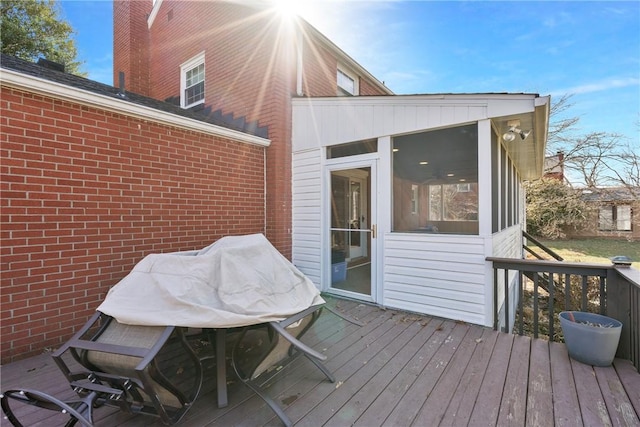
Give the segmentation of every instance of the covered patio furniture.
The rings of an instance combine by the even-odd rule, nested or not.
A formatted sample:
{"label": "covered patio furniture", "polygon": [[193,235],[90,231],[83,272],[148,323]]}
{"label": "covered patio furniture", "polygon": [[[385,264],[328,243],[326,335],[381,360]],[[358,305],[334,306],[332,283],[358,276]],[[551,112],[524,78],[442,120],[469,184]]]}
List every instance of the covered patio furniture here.
{"label": "covered patio furniture", "polygon": [[[76,402],[63,403],[35,391],[8,391],[2,400],[3,408],[11,414],[7,399],[12,398],[43,407],[62,408],[82,423],[91,425],[91,407],[105,404],[116,405],[126,412],[143,413],[158,416],[167,424],[177,422],[196,397],[202,380],[201,360],[196,356],[184,337],[184,328],[196,328],[206,331],[215,349],[217,369],[218,407],[226,406],[226,377],[224,351],[226,330],[241,331],[240,343],[250,331],[266,330],[268,338],[264,353],[247,365],[234,358],[233,364],[241,379],[255,379],[289,356],[303,354],[318,366],[328,379],[334,379],[320,361],[326,357],[298,341],[317,318],[325,302],[312,282],[275,249],[262,234],[223,237],[202,250],[148,255],[135,266],[132,271],[110,290],[105,300],[98,308],[98,312],[82,330],[54,354],[54,358],[82,399]],[[159,366],[155,357],[173,335],[181,342],[199,378],[186,389],[182,389]],[[251,382],[246,381],[267,402],[286,424],[290,422],[281,409]],[[85,368],[80,373],[70,370],[61,356],[67,351]]]}

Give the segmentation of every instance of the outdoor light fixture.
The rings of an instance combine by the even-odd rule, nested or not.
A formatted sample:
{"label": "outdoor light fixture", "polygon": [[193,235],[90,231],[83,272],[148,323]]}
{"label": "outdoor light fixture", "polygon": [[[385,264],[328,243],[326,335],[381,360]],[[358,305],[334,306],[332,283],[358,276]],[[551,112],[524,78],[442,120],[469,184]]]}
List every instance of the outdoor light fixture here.
{"label": "outdoor light fixture", "polygon": [[515,140],[515,133],[511,130],[510,130],[503,135],[503,140],[507,142],[511,142]]}
{"label": "outdoor light fixture", "polygon": [[531,131],[532,130],[530,130],[526,132],[519,130],[519,132],[518,132],[522,140],[524,140],[530,135]]}
{"label": "outdoor light fixture", "polygon": [[509,126],[509,131],[503,134],[503,140],[506,142],[511,142],[515,140],[518,134],[523,141],[531,134],[531,130],[525,132],[519,128],[520,124],[519,120],[508,121],[507,125]]}

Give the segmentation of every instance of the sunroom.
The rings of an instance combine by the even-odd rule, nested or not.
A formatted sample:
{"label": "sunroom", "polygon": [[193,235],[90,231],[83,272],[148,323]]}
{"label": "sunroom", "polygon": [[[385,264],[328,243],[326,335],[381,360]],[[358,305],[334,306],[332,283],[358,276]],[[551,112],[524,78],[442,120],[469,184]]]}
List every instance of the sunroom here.
{"label": "sunroom", "polygon": [[[490,326],[493,320],[493,270],[485,258],[489,256],[522,258],[522,232],[525,222],[523,182],[542,175],[548,123],[550,98],[532,94],[446,94],[434,95],[334,98],[298,98],[293,100],[293,158],[292,181],[293,215],[293,262],[324,292],[400,309]],[[505,295],[497,295],[500,305]]]}

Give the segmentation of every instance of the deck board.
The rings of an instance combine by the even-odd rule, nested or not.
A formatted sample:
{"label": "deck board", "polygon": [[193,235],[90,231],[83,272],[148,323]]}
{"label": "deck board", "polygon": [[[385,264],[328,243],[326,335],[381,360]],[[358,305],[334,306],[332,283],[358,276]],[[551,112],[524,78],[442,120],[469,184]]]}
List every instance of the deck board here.
{"label": "deck board", "polygon": [[498,419],[498,425],[505,426],[525,426],[527,398],[527,389],[529,369],[529,360],[531,340],[526,337],[520,336],[515,336],[508,367]]}
{"label": "deck board", "polygon": [[428,396],[426,401],[414,419],[413,423],[426,426],[439,425],[446,414],[450,402],[458,384],[464,379],[463,376],[477,344],[477,340],[482,336],[483,329],[479,327],[471,326],[467,332],[464,338],[455,350],[455,353],[451,359],[442,375],[435,385],[432,392]]}
{"label": "deck board", "polygon": [[370,378],[368,382],[361,387],[358,391],[349,396],[349,400],[329,420],[326,425],[330,426],[335,425],[340,426],[347,425],[351,425],[356,422],[369,407],[391,383],[416,354],[420,349],[425,341],[430,337],[439,323],[435,321],[430,327],[426,327],[416,322],[418,331],[409,342],[404,345],[394,356],[390,358],[382,368]]}
{"label": "deck board", "polygon": [[448,364],[457,348],[468,331],[468,326],[463,324],[455,324],[453,330],[449,333],[443,335],[440,346],[431,359],[422,370],[411,386],[384,422],[383,425],[389,426],[408,425],[412,423],[426,398],[429,396]]}
{"label": "deck board", "polygon": [[478,425],[489,426],[496,425],[503,395],[504,388],[508,370],[509,360],[513,343],[513,336],[506,334],[499,334],[479,391],[479,393],[475,399],[475,404],[470,419]]}
{"label": "deck board", "polygon": [[457,386],[440,425],[446,426],[469,425],[476,400],[497,339],[500,333],[487,328],[483,328],[482,336],[476,340],[476,347],[470,361],[465,370],[463,377]]}
{"label": "deck board", "polygon": [[425,334],[421,336],[425,341],[420,348],[403,368],[383,390],[356,421],[354,426],[364,426],[379,425],[384,417],[382,414],[389,414],[398,403],[426,365],[451,329],[455,325],[451,322],[444,323],[439,320],[432,320],[425,328]]}
{"label": "deck board", "polygon": [[633,408],[623,386],[614,370],[607,368],[598,367],[594,369],[599,386],[602,391],[602,395],[606,405],[609,416],[614,427],[621,426],[636,425],[640,425],[640,421]]}
{"label": "deck board", "polygon": [[[616,359],[612,367],[596,368],[571,360],[563,344],[505,334],[475,325],[384,309],[351,301],[329,298],[329,304],[363,322],[362,328],[326,312],[304,338],[304,342],[329,356],[325,364],[339,381],[331,384],[306,358],[299,358],[271,383],[268,389],[298,426],[427,426],[525,425],[590,426],[640,426],[640,375],[628,361]],[[215,385],[215,364],[207,362],[202,393],[180,426],[279,426],[281,422],[266,405],[228,371],[229,406],[217,409]],[[71,397],[73,394],[49,354],[44,354],[2,366],[0,379],[2,390],[21,387],[41,390],[59,396]],[[95,412],[96,427],[119,426],[162,426],[158,419],[125,414],[113,408],[99,408]],[[31,407],[20,408],[20,415],[25,415],[25,425],[52,425],[51,413]],[[9,423],[3,419],[0,423],[3,427]]]}
{"label": "deck board", "polygon": [[548,426],[553,425],[554,420],[553,415],[552,387],[551,378],[549,347],[547,342],[540,340],[531,340],[531,349],[528,390],[526,408],[526,426]]}
{"label": "deck board", "polygon": [[554,410],[553,412],[555,424],[559,426],[574,427],[578,427],[583,425],[573,372],[566,348],[563,344],[557,343],[549,343],[550,365],[553,391],[552,396]]}
{"label": "deck board", "polygon": [[576,388],[584,426],[611,426],[611,422],[601,390],[592,367],[570,359],[576,385]]}
{"label": "deck board", "polygon": [[640,414],[640,375],[636,375],[637,372],[630,361],[618,359],[615,359],[613,365],[629,399],[631,404],[634,408],[636,414]]}

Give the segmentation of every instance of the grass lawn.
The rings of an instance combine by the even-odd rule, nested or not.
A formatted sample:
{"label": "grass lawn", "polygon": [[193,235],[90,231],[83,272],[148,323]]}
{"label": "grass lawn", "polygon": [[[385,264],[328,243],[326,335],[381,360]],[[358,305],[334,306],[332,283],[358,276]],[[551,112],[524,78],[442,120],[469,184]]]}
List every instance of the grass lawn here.
{"label": "grass lawn", "polygon": [[637,269],[640,269],[640,243],[623,240],[590,239],[580,240],[544,240],[540,239],[541,243],[552,249],[567,261],[583,262],[590,263],[611,264],[610,258],[619,255],[625,255],[632,259],[632,266]]}

